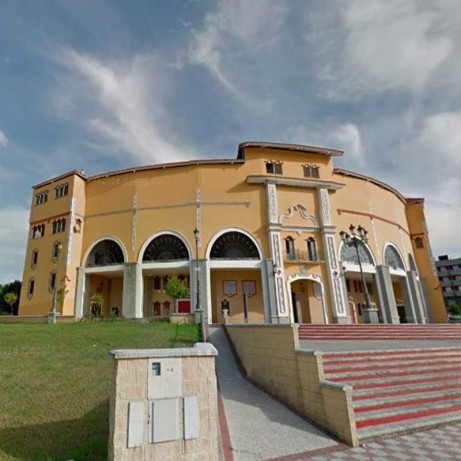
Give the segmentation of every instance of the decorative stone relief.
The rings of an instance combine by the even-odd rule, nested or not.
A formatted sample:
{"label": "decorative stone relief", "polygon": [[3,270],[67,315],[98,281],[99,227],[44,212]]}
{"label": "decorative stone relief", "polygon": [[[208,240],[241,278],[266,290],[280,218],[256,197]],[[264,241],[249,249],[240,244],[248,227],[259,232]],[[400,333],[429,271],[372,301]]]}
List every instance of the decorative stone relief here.
{"label": "decorative stone relief", "polygon": [[281,276],[276,276],[277,285],[277,293],[279,304],[279,313],[282,314],[286,314],[286,306],[284,293],[283,280]]}
{"label": "decorative stone relief", "polygon": [[332,236],[327,236],[326,238],[327,244],[328,260],[329,258],[330,268],[333,270],[337,270],[338,266],[337,261],[335,248],[334,241],[334,237]]}
{"label": "decorative stone relief", "polygon": [[335,295],[337,306],[337,311],[339,315],[345,315],[345,308],[343,299],[342,292],[341,284],[339,278],[335,277],[333,280]]}
{"label": "decorative stone relief", "polygon": [[68,243],[66,257],[66,266],[70,265],[71,254],[72,250],[72,241],[73,235],[72,228],[73,228],[72,224],[74,221],[76,203],[76,199],[72,198],[71,202],[70,217],[69,221],[71,225],[68,226]]}
{"label": "decorative stone relief", "polygon": [[280,247],[280,235],[278,234],[273,234],[272,237],[272,244],[274,260],[275,265],[279,268],[283,267],[282,266],[282,261]]}
{"label": "decorative stone relief", "polygon": [[331,222],[331,220],[330,205],[328,191],[327,189],[321,189],[319,190],[321,209],[322,223],[324,226],[333,224]]}
{"label": "decorative stone relief", "polygon": [[267,184],[267,194],[268,202],[269,222],[272,223],[278,223],[277,214],[277,207],[278,209],[277,200],[276,185],[274,184]]}
{"label": "decorative stone relief", "polygon": [[310,220],[316,227],[319,225],[316,217],[312,215],[309,215],[308,212],[307,208],[301,204],[295,204],[291,206],[290,206],[289,210],[281,215],[280,214],[279,222],[282,224],[284,220],[290,219],[294,216],[295,212],[299,212],[302,218],[307,221]]}
{"label": "decorative stone relief", "polygon": [[199,188],[197,188],[196,191],[196,227],[199,232],[198,235],[199,236],[198,241],[198,247],[201,247],[201,192]]}
{"label": "decorative stone relief", "polygon": [[136,193],[133,197],[133,207],[132,226],[132,251],[136,250],[135,249],[136,241],[136,220],[137,200],[137,196]]}

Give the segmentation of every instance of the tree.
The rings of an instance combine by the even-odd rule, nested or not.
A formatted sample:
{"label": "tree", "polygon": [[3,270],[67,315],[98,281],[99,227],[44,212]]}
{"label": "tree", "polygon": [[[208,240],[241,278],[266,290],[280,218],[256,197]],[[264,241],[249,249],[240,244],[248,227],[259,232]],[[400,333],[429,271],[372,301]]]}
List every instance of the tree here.
{"label": "tree", "polygon": [[67,284],[64,283],[57,291],[56,294],[56,299],[58,303],[59,303],[61,307],[61,312],[62,310],[62,309],[65,297],[69,291],[67,288]]}
{"label": "tree", "polygon": [[9,292],[5,294],[4,297],[5,302],[9,305],[11,310],[11,314],[14,315],[14,305],[18,299],[18,297],[16,293],[12,292]]}
{"label": "tree", "polygon": [[184,281],[180,280],[177,276],[173,276],[167,283],[165,287],[165,292],[176,300],[177,299],[189,298],[189,290],[185,284]]}
{"label": "tree", "polygon": [[[18,309],[20,299],[21,285],[21,281],[17,280],[16,281],[2,285],[0,285],[0,311],[16,314]],[[5,295],[11,292],[16,294],[17,298],[13,305],[8,304],[5,299]]]}

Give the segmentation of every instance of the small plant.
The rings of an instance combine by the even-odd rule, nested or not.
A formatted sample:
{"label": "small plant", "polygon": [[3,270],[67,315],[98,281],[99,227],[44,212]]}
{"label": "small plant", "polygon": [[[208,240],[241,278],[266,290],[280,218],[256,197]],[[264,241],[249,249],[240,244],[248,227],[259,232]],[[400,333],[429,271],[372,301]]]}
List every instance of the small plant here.
{"label": "small plant", "polygon": [[168,282],[165,287],[165,292],[176,300],[176,299],[180,299],[189,298],[189,290],[185,283],[176,276],[173,276]]}
{"label": "small plant", "polygon": [[103,296],[101,292],[97,292],[91,297],[90,302],[91,312],[91,316],[95,317],[99,317],[101,316],[103,301],[104,300]]}
{"label": "small plant", "polygon": [[449,314],[454,315],[461,315],[461,306],[456,304],[450,304],[447,309]]}
{"label": "small plant", "polygon": [[12,315],[14,312],[14,307],[13,307],[16,302],[18,298],[17,294],[13,292],[9,292],[4,295],[4,300],[10,307]]}

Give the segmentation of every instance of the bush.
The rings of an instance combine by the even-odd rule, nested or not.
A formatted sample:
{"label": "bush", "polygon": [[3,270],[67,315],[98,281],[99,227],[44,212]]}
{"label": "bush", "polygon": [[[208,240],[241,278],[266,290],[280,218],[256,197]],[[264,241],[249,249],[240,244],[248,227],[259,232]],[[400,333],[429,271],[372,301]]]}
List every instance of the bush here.
{"label": "bush", "polygon": [[165,292],[169,295],[175,299],[185,299],[189,298],[189,290],[183,281],[179,280],[177,276],[173,276],[167,283],[165,287]]}

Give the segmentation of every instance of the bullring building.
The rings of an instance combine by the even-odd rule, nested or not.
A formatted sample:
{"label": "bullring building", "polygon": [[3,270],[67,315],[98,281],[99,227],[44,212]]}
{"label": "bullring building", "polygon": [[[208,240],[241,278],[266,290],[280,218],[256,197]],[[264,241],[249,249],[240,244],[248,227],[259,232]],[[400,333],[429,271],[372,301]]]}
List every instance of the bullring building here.
{"label": "bullring building", "polygon": [[[44,316],[50,312],[56,292],[65,287],[66,296],[60,297],[57,307],[59,315],[80,318],[88,315],[95,293],[102,299],[102,316],[111,313],[128,318],[156,318],[200,308],[208,323],[224,323],[223,308],[228,306],[228,321],[232,323],[363,323],[366,319],[366,306],[376,312],[376,321],[384,323],[422,323],[447,321],[444,304],[431,253],[424,213],[424,199],[406,198],[390,186],[370,177],[333,167],[334,158],[342,155],[342,151],[298,145],[256,142],[240,143],[236,159],[199,160],[131,168],[88,177],[81,171],[73,171],[43,182],[33,187],[28,244],[26,252],[19,315]],[[190,300],[174,300],[165,291],[165,285],[174,275],[190,288]],[[368,239],[344,238],[344,232],[351,233],[350,225],[366,229]]]}

